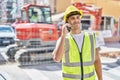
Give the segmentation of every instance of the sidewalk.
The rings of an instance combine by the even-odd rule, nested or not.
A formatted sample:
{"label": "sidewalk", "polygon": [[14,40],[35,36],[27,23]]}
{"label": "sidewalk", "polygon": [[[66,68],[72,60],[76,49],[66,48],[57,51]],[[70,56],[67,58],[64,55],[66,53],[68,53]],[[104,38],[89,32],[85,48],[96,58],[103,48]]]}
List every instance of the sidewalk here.
{"label": "sidewalk", "polygon": [[120,65],[118,64],[117,63],[117,59],[113,58],[103,57],[101,57],[102,67],[103,76],[103,80],[120,80],[120,74],[119,69],[120,71]]}
{"label": "sidewalk", "polygon": [[99,52],[102,57],[105,57],[116,58],[120,56],[120,48],[117,48],[105,46],[101,46],[100,48],[101,50]]}

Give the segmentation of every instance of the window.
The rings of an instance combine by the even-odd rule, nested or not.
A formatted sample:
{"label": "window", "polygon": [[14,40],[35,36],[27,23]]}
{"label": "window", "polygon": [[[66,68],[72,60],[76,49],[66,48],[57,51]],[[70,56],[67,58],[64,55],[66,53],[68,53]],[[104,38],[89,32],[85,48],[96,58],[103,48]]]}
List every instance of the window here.
{"label": "window", "polygon": [[26,13],[24,10],[22,13],[22,20],[25,21],[27,20]]}
{"label": "window", "polygon": [[89,17],[89,15],[84,15],[81,20],[82,28],[81,26],[82,30],[88,30],[91,25],[90,15]]}
{"label": "window", "polygon": [[103,16],[102,19],[101,26],[101,30],[112,30],[113,26],[114,26],[114,22],[113,17],[107,16]]}
{"label": "window", "polygon": [[30,7],[29,10],[29,16],[30,22],[35,23],[52,23],[51,18],[50,12],[50,8],[48,7]]}
{"label": "window", "polygon": [[12,29],[9,27],[0,27],[0,32],[12,32]]}

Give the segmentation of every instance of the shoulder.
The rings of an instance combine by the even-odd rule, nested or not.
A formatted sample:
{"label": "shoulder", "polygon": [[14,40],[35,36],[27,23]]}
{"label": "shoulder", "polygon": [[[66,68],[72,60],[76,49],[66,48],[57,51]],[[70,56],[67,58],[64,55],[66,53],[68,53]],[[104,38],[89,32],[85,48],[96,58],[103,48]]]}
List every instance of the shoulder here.
{"label": "shoulder", "polygon": [[[57,41],[57,43],[60,42],[60,41],[62,37],[60,36]],[[65,40],[68,40],[69,36],[67,36],[66,35]]]}
{"label": "shoulder", "polygon": [[93,31],[86,30],[85,29],[84,34],[91,36],[89,35],[95,36],[95,32]]}

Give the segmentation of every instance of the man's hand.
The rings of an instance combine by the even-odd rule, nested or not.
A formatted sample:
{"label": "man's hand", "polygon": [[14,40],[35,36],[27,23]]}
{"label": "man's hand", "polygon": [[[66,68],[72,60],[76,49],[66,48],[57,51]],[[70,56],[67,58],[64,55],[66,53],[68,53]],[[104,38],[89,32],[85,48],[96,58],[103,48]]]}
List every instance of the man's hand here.
{"label": "man's hand", "polygon": [[68,32],[67,27],[70,27],[70,24],[69,23],[65,23],[62,27],[62,36],[65,36]]}

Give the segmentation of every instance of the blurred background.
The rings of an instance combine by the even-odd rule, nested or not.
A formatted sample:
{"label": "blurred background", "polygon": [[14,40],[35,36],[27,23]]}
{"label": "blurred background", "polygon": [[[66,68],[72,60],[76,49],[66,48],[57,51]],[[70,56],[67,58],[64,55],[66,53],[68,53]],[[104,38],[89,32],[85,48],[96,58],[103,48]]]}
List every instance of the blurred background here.
{"label": "blurred background", "polygon": [[120,78],[119,69],[120,71],[120,1],[118,0],[0,0],[0,80],[61,80],[62,75],[61,74],[61,63],[55,63],[52,58],[52,54],[51,54],[55,47],[57,41],[61,34],[61,28],[64,23],[63,18],[65,9],[70,5],[73,5],[84,12],[81,20],[81,29],[84,30],[89,30],[93,31],[96,35],[96,38],[100,47],[100,51],[99,52],[102,63],[103,76],[103,80],[119,80]]}

